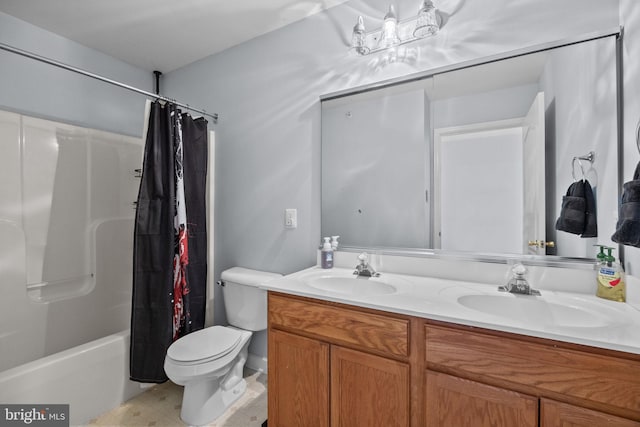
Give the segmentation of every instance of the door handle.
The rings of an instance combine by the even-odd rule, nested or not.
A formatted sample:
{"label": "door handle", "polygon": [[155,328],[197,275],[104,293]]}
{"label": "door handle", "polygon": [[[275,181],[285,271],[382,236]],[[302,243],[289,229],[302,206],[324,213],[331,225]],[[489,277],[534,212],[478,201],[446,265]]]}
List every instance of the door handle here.
{"label": "door handle", "polygon": [[543,240],[536,240],[532,241],[528,241],[528,246],[534,246],[539,248],[550,247],[552,248],[555,247],[555,243],[556,242],[552,241],[547,242]]}

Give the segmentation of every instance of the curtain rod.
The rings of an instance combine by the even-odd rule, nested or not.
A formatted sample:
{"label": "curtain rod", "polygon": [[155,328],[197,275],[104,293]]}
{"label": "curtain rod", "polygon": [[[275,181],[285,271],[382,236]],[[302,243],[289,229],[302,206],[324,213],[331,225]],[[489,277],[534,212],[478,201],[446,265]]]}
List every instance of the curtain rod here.
{"label": "curtain rod", "polygon": [[161,100],[172,103],[176,105],[212,118],[214,124],[218,122],[218,113],[209,114],[204,110],[197,109],[167,97],[140,89],[133,86],[110,79],[67,64],[42,56],[2,43],[0,43],[0,49],[33,59],[70,71],[98,80],[141,94],[152,98]]}

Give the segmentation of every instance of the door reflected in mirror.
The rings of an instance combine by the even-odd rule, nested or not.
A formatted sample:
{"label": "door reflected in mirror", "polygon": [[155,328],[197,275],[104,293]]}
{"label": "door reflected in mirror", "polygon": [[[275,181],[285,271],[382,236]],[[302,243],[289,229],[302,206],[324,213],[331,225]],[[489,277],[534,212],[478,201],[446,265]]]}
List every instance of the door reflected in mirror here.
{"label": "door reflected in mirror", "polygon": [[[322,104],[322,235],[340,235],[343,246],[375,248],[426,249],[484,254],[554,255],[575,258],[594,258],[595,244],[614,245],[610,238],[616,225],[618,182],[616,39],[610,36],[428,76],[422,79],[357,93],[324,98]],[[593,188],[597,206],[598,237],[587,238],[554,229],[566,190],[574,181],[573,174],[578,179],[586,179]],[[573,169],[573,158],[595,152],[593,161],[581,161],[581,168]]]}

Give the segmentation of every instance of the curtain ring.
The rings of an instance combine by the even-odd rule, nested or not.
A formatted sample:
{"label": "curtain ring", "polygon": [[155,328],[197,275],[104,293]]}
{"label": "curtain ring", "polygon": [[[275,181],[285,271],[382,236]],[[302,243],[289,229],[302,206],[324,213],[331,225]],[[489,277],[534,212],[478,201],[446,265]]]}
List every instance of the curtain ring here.
{"label": "curtain ring", "polygon": [[573,157],[572,166],[572,176],[575,182],[579,181],[576,177],[575,172],[575,163],[577,159],[581,172],[583,181],[585,178],[585,174],[584,167],[579,157]]}

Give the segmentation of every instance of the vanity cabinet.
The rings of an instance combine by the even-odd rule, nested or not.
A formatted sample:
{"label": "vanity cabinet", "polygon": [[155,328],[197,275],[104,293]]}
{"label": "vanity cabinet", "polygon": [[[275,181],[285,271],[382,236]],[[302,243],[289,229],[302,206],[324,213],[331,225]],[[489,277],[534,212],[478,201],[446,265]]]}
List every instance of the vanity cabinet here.
{"label": "vanity cabinet", "polygon": [[410,427],[410,378],[409,345],[410,323],[406,316],[385,315],[380,313],[302,298],[287,296],[269,292],[268,380],[269,384],[269,425],[281,427],[319,426],[348,427]]}
{"label": "vanity cabinet", "polygon": [[336,345],[331,345],[331,425],[343,427],[360,426],[409,426],[409,364],[341,347]]}
{"label": "vanity cabinet", "polygon": [[640,427],[639,422],[598,411],[543,398],[538,398],[498,387],[494,387],[457,377],[427,370],[426,375],[426,427],[494,426],[549,427]]}
{"label": "vanity cabinet", "polygon": [[[427,409],[425,415],[426,425],[457,425],[448,423],[436,424],[442,412],[454,408],[460,412],[459,417],[479,420],[482,413],[489,413],[493,422],[476,422],[462,425],[512,426],[516,425],[549,427],[556,426],[640,426],[640,356],[506,333],[426,321],[425,330],[425,356],[426,366],[424,403]],[[520,417],[520,422],[508,421],[506,417]],[[536,418],[529,418],[532,407]],[[541,417],[537,421],[538,410]]]}
{"label": "vanity cabinet", "polygon": [[433,371],[427,370],[426,375],[425,399],[426,413],[426,427],[494,426],[501,426],[538,427],[538,398],[531,396]]}
{"label": "vanity cabinet", "polygon": [[[640,426],[640,422],[638,422],[597,411],[555,401],[544,398],[540,400],[541,427],[553,427],[557,426],[570,427],[636,427]],[[640,399],[640,395],[636,397]]]}
{"label": "vanity cabinet", "polygon": [[271,425],[288,426],[309,426],[324,427],[329,426],[329,345],[320,341],[299,336],[272,329],[269,333],[269,369],[268,375],[269,387],[277,392],[269,393],[269,420]]}
{"label": "vanity cabinet", "polygon": [[278,427],[373,427],[481,427],[556,427],[601,426],[640,427],[640,355],[609,350],[391,313],[269,291],[268,300],[268,374],[269,424]]}

